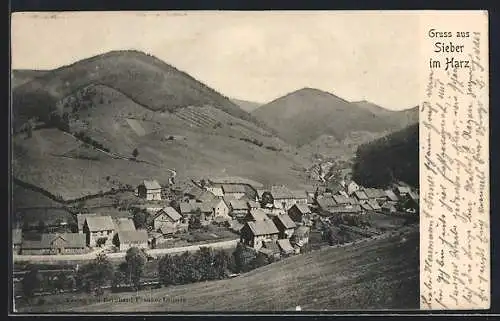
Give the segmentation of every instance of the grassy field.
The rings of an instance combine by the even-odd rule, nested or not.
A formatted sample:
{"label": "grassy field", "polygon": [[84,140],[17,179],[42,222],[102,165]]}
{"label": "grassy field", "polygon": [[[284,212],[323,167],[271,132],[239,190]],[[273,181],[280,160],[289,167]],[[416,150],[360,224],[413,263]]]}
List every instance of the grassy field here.
{"label": "grassy field", "polygon": [[[22,308],[21,312],[152,312],[179,311],[279,311],[294,310],[298,304],[304,310],[313,310],[406,309],[417,309],[419,302],[419,237],[417,229],[403,234],[395,233],[391,238],[362,242],[346,248],[329,248],[290,258],[258,269],[233,279],[178,286],[116,295],[106,296],[107,301],[90,298],[86,295],[65,295],[46,297],[44,305]],[[119,297],[123,302],[116,302]]]}

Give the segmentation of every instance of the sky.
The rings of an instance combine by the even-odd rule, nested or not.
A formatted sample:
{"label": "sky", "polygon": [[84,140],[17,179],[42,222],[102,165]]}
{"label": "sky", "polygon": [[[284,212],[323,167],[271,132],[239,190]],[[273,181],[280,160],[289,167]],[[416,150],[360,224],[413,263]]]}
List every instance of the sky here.
{"label": "sky", "polygon": [[385,12],[250,12],[114,12],[14,13],[11,24],[12,69],[52,69],[113,50],[138,50],[151,54],[185,72],[229,97],[264,103],[301,88],[308,87],[326,91],[350,101],[367,100],[389,109],[400,110],[416,106],[419,102],[419,53],[418,48],[419,16],[411,13]]}

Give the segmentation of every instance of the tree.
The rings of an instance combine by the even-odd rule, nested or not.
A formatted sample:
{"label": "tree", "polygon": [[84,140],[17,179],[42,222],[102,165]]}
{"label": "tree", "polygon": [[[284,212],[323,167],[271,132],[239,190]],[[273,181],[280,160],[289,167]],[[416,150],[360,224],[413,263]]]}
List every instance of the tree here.
{"label": "tree", "polygon": [[69,280],[65,272],[60,272],[55,276],[54,281],[54,288],[57,290],[65,290],[68,286]]}
{"label": "tree", "polygon": [[39,290],[42,284],[43,280],[43,278],[39,272],[37,268],[33,268],[27,273],[26,273],[22,280],[22,288],[25,295],[28,299],[33,297],[34,291]]}
{"label": "tree", "polygon": [[46,228],[45,222],[43,220],[39,220],[38,225],[38,231],[42,233],[45,232]]}
{"label": "tree", "polygon": [[136,229],[143,229],[147,227],[147,223],[149,215],[146,211],[142,209],[136,208],[135,210],[134,208],[133,219]]}
{"label": "tree", "polygon": [[136,247],[131,247],[127,252],[125,257],[127,264],[127,271],[129,278],[137,290],[140,285],[140,280],[143,274],[146,261],[146,256],[143,251]]}
{"label": "tree", "polygon": [[86,289],[89,293],[94,291],[98,294],[102,294],[102,287],[112,280],[113,274],[113,266],[104,253],[100,253],[93,261],[83,266],[79,270],[77,275],[79,287]]}
{"label": "tree", "polygon": [[139,152],[137,148],[135,148],[132,153],[132,156],[135,158],[137,158],[139,154]]}

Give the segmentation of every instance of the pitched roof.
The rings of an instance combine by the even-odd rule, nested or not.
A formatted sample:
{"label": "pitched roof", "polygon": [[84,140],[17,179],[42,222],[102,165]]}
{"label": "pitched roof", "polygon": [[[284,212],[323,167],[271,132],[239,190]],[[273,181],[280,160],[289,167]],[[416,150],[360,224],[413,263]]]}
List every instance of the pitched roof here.
{"label": "pitched roof", "polygon": [[326,209],[329,207],[334,206],[338,205],[337,204],[334,199],[333,197],[320,197],[322,198],[318,198],[317,201],[318,204],[321,208]]}
{"label": "pitched roof", "polygon": [[385,198],[386,196],[383,190],[374,188],[366,188],[364,191],[368,198],[370,199],[381,198]]}
{"label": "pitched roof", "polygon": [[22,230],[18,228],[12,230],[12,240],[13,244],[18,244],[22,243]]}
{"label": "pitched roof", "polygon": [[278,221],[287,229],[295,228],[296,226],[295,222],[290,218],[288,214],[280,214],[276,216],[273,219]]}
{"label": "pitched roof", "polygon": [[267,220],[269,219],[266,213],[261,209],[253,209],[249,211],[250,218],[251,217],[254,221],[258,221]]}
{"label": "pitched roof", "polygon": [[167,207],[165,207],[156,213],[155,218],[156,218],[163,213],[164,213],[168,216],[174,221],[176,221],[182,218],[182,215],[177,212],[173,207],[169,206]]}
{"label": "pitched roof", "polygon": [[290,191],[292,195],[295,199],[305,199],[307,198],[307,194],[305,190],[290,190]]}
{"label": "pitched roof", "polygon": [[114,228],[118,231],[125,231],[136,230],[133,220],[128,218],[120,218],[115,220],[115,224],[116,228]]}
{"label": "pitched roof", "polygon": [[328,189],[333,193],[337,193],[342,190],[343,190],[344,187],[341,184],[337,183],[333,183],[328,185]]}
{"label": "pitched roof", "polygon": [[78,229],[79,231],[83,230],[83,228],[85,221],[86,217],[91,216],[95,216],[98,214],[94,213],[84,213],[86,214],[81,213],[79,214],[77,214],[77,223]]}
{"label": "pitched roof", "polygon": [[419,198],[419,196],[416,192],[410,191],[408,194],[409,197],[413,200],[418,202]]}
{"label": "pitched roof", "polygon": [[198,203],[200,209],[202,213],[211,213],[220,201],[218,200],[213,200],[211,201],[207,201],[200,203]]}
{"label": "pitched roof", "polygon": [[148,240],[148,235],[146,231],[147,230],[140,229],[142,230],[124,231],[119,231],[118,233],[118,237],[121,243],[146,243]]}
{"label": "pitched roof", "polygon": [[169,225],[162,225],[160,228],[161,234],[165,235],[170,234],[174,234],[177,230],[176,228]]}
{"label": "pitched roof", "polygon": [[373,209],[370,205],[369,203],[364,203],[362,205],[361,203],[361,207],[365,210],[368,211],[374,210]]}
{"label": "pitched roof", "polygon": [[142,184],[144,185],[146,189],[161,189],[161,187],[159,183],[155,180],[144,180]]}
{"label": "pitched roof", "polygon": [[245,224],[250,228],[250,229],[255,236],[264,235],[274,234],[278,234],[279,232],[277,228],[274,223],[270,220],[259,220],[257,221],[250,221]]}
{"label": "pitched roof", "polygon": [[222,187],[224,194],[229,193],[246,193],[246,190],[244,185],[236,184],[223,184]]}
{"label": "pitched roof", "polygon": [[409,187],[405,186],[396,186],[396,190],[397,190],[399,194],[406,194],[410,192],[411,191]]}
{"label": "pitched roof", "polygon": [[[347,204],[356,205],[360,204],[360,201],[354,197],[348,197],[348,198],[349,203]],[[366,200],[361,200],[364,201]]]}
{"label": "pitched roof", "polygon": [[237,221],[237,220],[234,219],[230,221],[230,228],[235,231],[238,231],[239,232],[244,225]]}
{"label": "pitched roof", "polygon": [[350,202],[349,198],[342,195],[333,195],[333,198],[337,205],[338,204],[349,204]]}
{"label": "pitched roof", "polygon": [[338,206],[329,208],[328,211],[332,213],[357,213],[361,212],[361,205],[350,205],[346,206]]}
{"label": "pitched roof", "polygon": [[85,220],[89,229],[91,232],[98,231],[110,230],[114,230],[115,226],[111,217],[112,216],[87,216]]}
{"label": "pitched roof", "polygon": [[277,242],[277,243],[279,247],[283,252],[287,254],[290,253],[294,252],[294,249],[290,243],[289,239],[279,239]]}
{"label": "pitched roof", "polygon": [[395,204],[389,201],[385,202],[382,206],[382,209],[392,209],[394,208],[395,210]]}
{"label": "pitched roof", "polygon": [[395,193],[391,190],[386,190],[384,191],[387,197],[390,201],[398,201],[398,198]]}
{"label": "pitched roof", "polygon": [[373,199],[369,199],[367,203],[375,210],[380,210],[381,208],[377,201]]}
{"label": "pitched roof", "polygon": [[274,199],[293,199],[295,198],[291,191],[285,186],[281,185],[279,186],[272,186],[271,189],[271,194]]}
{"label": "pitched roof", "polygon": [[293,206],[291,207],[295,207],[303,214],[307,214],[311,213],[311,211],[308,205],[302,204],[296,204]]}
{"label": "pitched roof", "polygon": [[65,248],[86,248],[86,238],[84,234],[76,233],[63,233],[59,234],[53,233],[48,233],[44,234],[33,234],[22,242],[22,249],[49,249],[53,247],[52,245],[55,240],[60,237],[66,242]]}
{"label": "pitched roof", "polygon": [[246,201],[242,200],[230,200],[229,202],[232,209],[235,210],[248,210],[248,206]]}
{"label": "pitched roof", "polygon": [[358,190],[354,192],[354,195],[360,200],[364,200],[368,199],[368,197],[363,190]]}
{"label": "pitched roof", "polygon": [[186,214],[194,212],[195,209],[192,203],[185,202],[181,202],[179,206],[180,210],[182,214]]}
{"label": "pitched roof", "polygon": [[263,194],[264,193],[268,191],[265,189],[257,189],[257,195],[259,199],[261,199]]}

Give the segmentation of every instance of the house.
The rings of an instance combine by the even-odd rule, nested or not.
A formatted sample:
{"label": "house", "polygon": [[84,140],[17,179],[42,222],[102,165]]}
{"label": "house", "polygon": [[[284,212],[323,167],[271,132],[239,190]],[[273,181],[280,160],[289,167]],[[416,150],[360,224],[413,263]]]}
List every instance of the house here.
{"label": "house", "polygon": [[350,196],[351,195],[356,191],[360,189],[360,187],[357,183],[352,180],[345,182],[345,189],[344,189],[346,193]]}
{"label": "house", "polygon": [[203,202],[207,201],[211,201],[216,199],[216,196],[212,193],[197,186],[193,186],[184,192],[184,200],[187,201]]}
{"label": "house", "polygon": [[286,187],[282,185],[278,186],[272,186],[271,189],[270,193],[272,197],[273,201],[273,206],[276,208],[282,209],[282,210],[286,211],[292,206],[297,203],[296,202],[296,196]]}
{"label": "house", "polygon": [[254,221],[269,220],[269,218],[265,211],[261,209],[256,209],[254,210],[250,210],[243,220],[248,221]]}
{"label": "house", "polygon": [[373,208],[366,202],[364,203],[363,203],[360,205],[362,209],[362,210],[367,211],[373,211]]}
{"label": "house", "polygon": [[308,226],[312,224],[312,213],[308,205],[295,204],[295,205],[291,207],[288,211],[288,216],[297,224],[307,225]]}
{"label": "house", "polygon": [[277,244],[282,254],[286,256],[289,255],[293,254],[295,251],[292,245],[291,244],[289,239],[279,239],[277,242]]}
{"label": "house", "polygon": [[116,247],[118,247],[121,252],[126,252],[130,247],[135,247],[143,249],[148,249],[148,235],[146,230],[141,229],[139,230],[126,230],[118,231],[114,238],[113,242]]}
{"label": "house", "polygon": [[296,245],[300,247],[301,247],[308,243],[309,241],[310,228],[306,226],[299,226],[295,231],[290,240],[292,244]]}
{"label": "house", "polygon": [[381,207],[382,211],[386,213],[393,213],[397,212],[396,203],[395,203],[391,201],[386,201]]}
{"label": "house", "polygon": [[231,210],[231,216],[234,218],[243,218],[248,214],[249,210],[247,202],[243,200],[238,200],[234,199],[229,201],[229,206]]}
{"label": "house", "polygon": [[368,196],[366,194],[363,190],[359,189],[359,190],[354,191],[352,195],[357,201],[361,203],[368,200]]}
{"label": "house", "polygon": [[123,231],[134,231],[136,230],[135,225],[132,219],[128,218],[117,218],[119,219],[115,219],[114,224],[115,222],[115,230],[116,232]]}
{"label": "house", "polygon": [[160,200],[162,199],[161,194],[161,187],[159,183],[155,180],[144,180],[138,187],[138,196],[142,198],[144,198],[148,200]]}
{"label": "house", "polygon": [[271,240],[273,241],[263,241],[263,245],[258,251],[265,255],[269,257],[272,257],[279,260],[281,252],[280,248],[275,240]]}
{"label": "house", "polygon": [[279,238],[281,239],[285,238],[289,239],[293,234],[296,227],[296,225],[294,221],[286,214],[282,214],[273,217],[273,221],[279,232]]}
{"label": "house", "polygon": [[374,188],[366,188],[364,191],[368,198],[369,199],[375,200],[378,202],[380,202],[386,200],[387,196],[383,190]]}
{"label": "house", "polygon": [[196,211],[197,206],[194,205],[196,204],[189,202],[181,202],[179,205],[180,214],[184,217],[187,217],[195,213]]}
{"label": "house", "polygon": [[409,187],[400,185],[396,185],[393,189],[394,193],[400,198],[405,196],[411,192],[411,190]]}
{"label": "house", "polygon": [[221,200],[215,201],[213,202],[214,210],[214,218],[221,217],[225,218],[230,219],[230,215],[229,214],[231,209],[227,202],[223,199],[219,199]]}
{"label": "house", "polygon": [[82,214],[84,213],[80,213],[78,214],[77,215],[77,221],[78,233],[83,234],[83,229],[85,221],[86,218],[90,216],[95,216],[98,214],[94,213],[88,213]]}
{"label": "house", "polygon": [[263,246],[263,241],[270,241],[272,242],[277,240],[279,232],[272,220],[266,219],[268,220],[249,221],[244,224],[240,231],[241,238],[241,242],[246,245],[258,250]]}
{"label": "house", "polygon": [[229,221],[229,228],[233,231],[239,234],[241,229],[244,225],[239,222],[238,220],[234,219]]}
{"label": "house", "polygon": [[13,229],[12,230],[12,240],[13,252],[17,254],[20,251],[22,243],[22,230],[19,228],[15,228]]}
{"label": "house", "polygon": [[184,220],[183,216],[176,211],[173,207],[169,206],[157,212],[153,218],[153,227],[155,231],[160,230],[163,226],[167,226],[173,228],[174,228],[178,231],[187,231],[188,223]]}
{"label": "house", "polygon": [[295,200],[295,204],[299,204],[306,205],[308,202],[308,198],[305,190],[291,190],[291,193]]}
{"label": "house", "polygon": [[349,203],[345,205],[360,205],[362,203],[366,202],[366,200],[360,201],[356,198],[353,196],[349,197],[348,198]]}
{"label": "house", "polygon": [[78,233],[63,233],[59,234],[53,233],[49,233],[45,234],[33,234],[26,236],[21,245],[21,253],[24,255],[43,255],[66,254],[81,254],[86,252],[86,242],[85,235]]}
{"label": "house", "polygon": [[112,216],[90,216],[86,217],[84,225],[83,230],[86,235],[86,242],[89,247],[92,247],[104,245],[111,245],[113,236],[115,232],[115,225],[111,217]]}
{"label": "house", "polygon": [[372,208],[375,211],[380,211],[381,209],[381,208],[378,202],[374,199],[371,199],[367,201],[367,205],[368,203]]}
{"label": "house", "polygon": [[218,198],[222,198],[224,195],[224,193],[221,186],[217,184],[213,184],[215,185],[210,185],[206,187],[206,190],[211,193],[216,197]]}
{"label": "house", "polygon": [[359,205],[341,205],[334,207],[329,208],[328,211],[331,214],[358,214],[362,212],[362,208],[361,205],[357,204]]}
{"label": "house", "polygon": [[333,195],[333,198],[336,204],[339,205],[347,205],[352,203],[352,201],[348,197],[341,195]]}
{"label": "house", "polygon": [[386,199],[389,201],[393,202],[397,202],[399,199],[395,193],[391,190],[385,190],[384,192],[386,195]]}
{"label": "house", "polygon": [[223,196],[226,197],[234,199],[241,199],[246,193],[246,189],[244,185],[240,184],[223,184],[222,186]]}
{"label": "house", "polygon": [[260,208],[260,204],[257,201],[249,200],[247,202],[248,207],[250,210],[255,209],[256,209]]}
{"label": "house", "polygon": [[263,201],[262,200],[262,197],[265,192],[269,192],[267,190],[263,189],[257,189],[256,197],[256,201],[259,202]]}
{"label": "house", "polygon": [[409,212],[414,212],[414,213],[418,212],[419,208],[419,195],[412,191],[410,191],[407,195],[402,198],[401,203],[401,207],[405,210]]}

